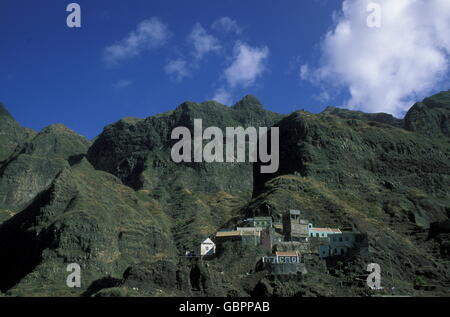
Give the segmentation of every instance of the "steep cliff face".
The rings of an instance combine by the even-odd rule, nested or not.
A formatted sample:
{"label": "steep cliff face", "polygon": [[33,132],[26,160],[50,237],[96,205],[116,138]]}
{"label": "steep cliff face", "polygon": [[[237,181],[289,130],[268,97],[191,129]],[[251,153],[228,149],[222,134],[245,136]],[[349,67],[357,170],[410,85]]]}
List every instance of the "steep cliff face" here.
{"label": "steep cliff face", "polygon": [[[211,281],[219,277],[217,272],[211,272],[201,263],[180,262],[179,255],[197,248],[200,241],[213,234],[223,223],[236,216],[239,209],[250,197],[252,185],[252,168],[249,163],[235,164],[174,164],[170,157],[170,149],[174,141],[170,140],[171,130],[179,125],[193,129],[193,119],[202,118],[204,126],[269,126],[282,116],[264,110],[256,98],[248,96],[231,109],[211,101],[203,104],[186,103],[171,112],[142,120],[127,118],[107,127],[88,151],[89,142],[60,125],[52,126],[43,130],[31,140],[24,143],[4,166],[0,179],[2,186],[5,219],[15,215],[0,226],[0,251],[9,260],[2,263],[1,271],[10,273],[2,277],[1,289],[13,295],[39,294],[44,295],[89,295],[106,293],[140,295],[190,295],[193,288],[206,295],[225,295],[227,287]],[[67,263],[80,263],[83,274],[82,290],[70,290],[65,284]],[[133,292],[134,285],[140,285],[141,292]],[[96,169],[84,158],[85,153]]]}
{"label": "steep cliff face", "polygon": [[88,153],[88,159],[98,169],[104,170],[117,176],[126,184],[135,189],[147,189],[151,190],[177,184],[191,190],[207,192],[216,192],[222,190],[233,192],[251,191],[252,185],[252,169],[251,164],[236,164],[174,163],[170,156],[171,148],[178,140],[171,140],[171,131],[177,127],[188,127],[193,137],[194,119],[202,119],[203,128],[212,127],[218,127],[225,131],[225,127],[269,127],[275,122],[279,120],[282,116],[263,109],[259,101],[254,96],[247,96],[232,107],[227,107],[216,102],[207,102],[200,104],[189,102],[182,104],[173,111],[144,119],[124,119],[106,127],[102,133],[95,141]]}
{"label": "steep cliff face", "polygon": [[[366,286],[353,282],[365,274],[366,265],[373,262],[381,264],[383,287],[395,287],[395,294],[420,295],[445,295],[450,284],[450,276],[447,271],[450,252],[448,225],[450,213],[450,145],[446,127],[450,102],[447,92],[425,99],[422,106],[414,106],[403,121],[384,114],[366,114],[331,107],[317,115],[301,111],[283,116],[265,110],[255,97],[249,95],[231,108],[214,102],[197,103],[187,102],[172,111],[144,119],[126,118],[106,127],[93,143],[60,125],[50,126],[32,137],[16,138],[0,168],[0,255],[0,290],[15,295],[180,296],[184,295],[225,296],[269,295],[280,296],[352,296],[369,294]],[[300,278],[279,279],[267,278],[264,272],[257,269],[259,259],[267,252],[259,248],[247,248],[231,243],[225,244],[217,257],[206,262],[180,257],[187,250],[197,249],[200,242],[220,229],[233,226],[249,215],[271,215],[278,221],[289,208],[302,210],[314,225],[356,229],[369,234],[371,249],[370,257],[358,258],[330,269],[317,258],[307,259],[308,274]],[[277,125],[280,129],[280,168],[276,174],[260,174],[259,163],[174,163],[170,158],[172,128],[183,126],[193,131],[193,119],[203,119],[203,127],[256,127]],[[71,289],[66,286],[67,263],[80,263],[82,270],[82,289]],[[8,121],[8,127],[15,124],[3,109],[0,113]],[[3,135],[11,135],[10,130],[0,130]]]}
{"label": "steep cliff face", "polygon": [[[425,104],[435,106],[423,119],[417,112],[417,105],[412,108],[405,120],[405,125],[418,131],[407,131],[385,120],[381,123],[374,120],[372,116],[363,116],[359,113],[328,111],[315,115],[301,111],[293,113],[276,124],[280,129],[280,168],[277,174],[260,174],[257,163],[254,169],[254,198],[245,208],[247,215],[271,215],[278,220],[288,208],[302,209],[310,221],[320,226],[358,229],[369,234],[373,253],[367,261],[378,263],[392,275],[385,282],[405,294],[415,293],[421,284],[432,285],[443,294],[450,284],[450,276],[447,272],[448,237],[444,231],[439,239],[430,239],[428,230],[431,224],[447,221],[450,213],[450,140],[444,137],[446,129],[443,119],[435,113],[443,114],[450,105],[445,93],[426,99]],[[430,125],[429,129],[423,129],[422,124]],[[433,104],[430,100],[440,100]]]}
{"label": "steep cliff face", "polygon": [[359,197],[364,197],[375,202],[379,209],[381,215],[388,213],[399,217],[403,209],[403,215],[418,225],[428,227],[430,222],[441,220],[446,214],[445,207],[449,205],[448,189],[450,185],[450,150],[447,142],[439,138],[431,138],[387,125],[363,120],[343,119],[327,114],[314,115],[303,112],[296,112],[276,124],[280,127],[280,168],[277,174],[259,174],[255,167],[255,194],[260,194],[263,185],[277,176],[291,175],[315,179],[333,190],[344,190]]}
{"label": "steep cliff face", "polygon": [[67,268],[68,263],[78,263],[82,269],[84,289],[99,280],[106,279],[112,276],[120,278],[128,267],[137,263],[163,260],[174,261],[176,252],[170,234],[169,224],[156,201],[141,198],[133,190],[125,186],[115,177],[110,174],[96,170],[83,158],[71,167],[66,167],[61,171],[48,188],[35,197],[29,206],[12,218],[3,223],[0,228],[0,250],[2,254],[0,287],[3,291],[8,290],[15,295],[30,295],[71,294],[71,289],[66,286]]}
{"label": "steep cliff face", "polygon": [[421,102],[415,104],[408,112],[404,120],[404,127],[409,130],[417,132],[430,137],[437,137],[441,136],[450,137],[450,90],[435,95],[425,99]]}
{"label": "steep cliff face", "polygon": [[8,210],[16,212],[24,208],[37,195],[49,186],[57,174],[70,165],[70,163],[77,160],[83,155],[85,155],[90,144],[88,140],[72,131],[62,125],[58,124],[45,128],[29,140],[25,140],[17,146],[0,168],[0,209]]}
{"label": "steep cliff face", "polygon": [[4,161],[8,159],[8,158],[20,144],[31,138],[35,133],[33,130],[24,128],[17,123],[5,107],[0,102],[0,145],[1,143],[0,152],[0,168]]}
{"label": "steep cliff face", "polygon": [[88,159],[96,169],[104,170],[120,178],[123,183],[160,202],[167,215],[174,220],[173,234],[180,253],[187,249],[195,248],[199,241],[214,233],[217,228],[236,214],[240,206],[246,202],[251,194],[253,183],[251,163],[183,163],[174,163],[170,154],[172,146],[178,141],[171,139],[172,130],[177,127],[188,127],[193,138],[194,119],[202,119],[203,130],[209,127],[220,127],[224,132],[226,127],[269,127],[283,116],[264,110],[260,102],[253,96],[246,96],[233,107],[227,107],[216,102],[206,102],[201,104],[190,102],[183,103],[173,111],[144,119],[135,119],[127,118],[106,127],[88,151]]}

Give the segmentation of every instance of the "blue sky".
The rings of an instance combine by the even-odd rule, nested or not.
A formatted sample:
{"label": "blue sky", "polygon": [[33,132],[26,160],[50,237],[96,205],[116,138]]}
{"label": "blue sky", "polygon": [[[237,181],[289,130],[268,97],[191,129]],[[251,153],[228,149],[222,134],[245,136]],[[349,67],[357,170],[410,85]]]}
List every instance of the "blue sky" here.
{"label": "blue sky", "polygon": [[[302,108],[312,112],[321,112],[326,105],[343,106],[354,109],[381,110],[399,115],[404,114],[404,108],[371,106],[364,108],[361,98],[370,99],[370,105],[404,102],[408,105],[413,99],[447,86],[447,69],[440,73],[437,68],[446,66],[448,52],[444,37],[438,40],[443,44],[431,47],[444,56],[444,60],[435,54],[424,57],[430,62],[420,66],[426,69],[435,67],[440,79],[420,78],[430,82],[419,90],[402,85],[400,90],[392,88],[391,100],[378,100],[375,94],[363,96],[360,90],[385,89],[379,82],[395,73],[392,82],[401,82],[398,76],[411,77],[417,74],[394,72],[385,73],[364,71],[348,72],[347,60],[364,60],[364,47],[342,62],[342,56],[354,49],[358,38],[342,37],[340,24],[362,29],[354,13],[367,14],[364,7],[342,9],[343,1],[257,0],[188,1],[176,0],[131,0],[127,1],[97,0],[78,0],[81,10],[81,28],[68,28],[66,7],[71,1],[55,0],[28,1],[20,0],[1,0],[0,5],[0,99],[22,125],[38,130],[52,123],[62,123],[90,139],[99,134],[104,126],[126,116],[142,118],[172,109],[187,100],[199,102],[216,98],[232,104],[247,94],[255,94],[267,108],[284,114]],[[380,54],[380,64],[399,59],[394,51],[390,54]],[[382,41],[392,35],[388,18]],[[410,57],[409,63],[417,58],[424,59],[423,55]],[[369,31],[374,37],[378,40],[380,33]],[[405,15],[413,14],[413,8],[409,8]],[[406,68],[395,64],[393,70]],[[369,70],[381,64],[367,65]],[[367,0],[346,0],[362,3]]]}

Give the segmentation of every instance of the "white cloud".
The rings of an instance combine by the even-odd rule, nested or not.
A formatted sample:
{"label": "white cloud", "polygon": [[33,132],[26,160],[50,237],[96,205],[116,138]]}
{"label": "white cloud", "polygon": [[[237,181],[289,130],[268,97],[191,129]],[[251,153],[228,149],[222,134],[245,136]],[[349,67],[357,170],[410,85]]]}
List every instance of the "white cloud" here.
{"label": "white cloud", "polygon": [[300,78],[303,80],[308,80],[310,73],[309,65],[305,64],[304,64],[300,66],[300,70],[299,75],[300,73]]}
{"label": "white cloud", "polygon": [[201,23],[196,23],[193,28],[192,32],[188,35],[187,40],[192,44],[194,48],[194,53],[193,51],[194,56],[198,59],[202,58],[204,55],[210,52],[215,52],[220,51],[221,47],[218,40],[213,36],[206,31],[200,24]]}
{"label": "white cloud", "polygon": [[261,47],[253,47],[238,41],[234,48],[234,58],[232,64],[225,70],[224,75],[230,87],[241,86],[245,88],[253,84],[257,78],[261,76],[266,69],[265,64],[269,54],[269,50],[267,46]]}
{"label": "white cloud", "polygon": [[326,91],[321,91],[319,94],[313,95],[313,99],[314,99],[320,102],[327,102],[331,100],[331,98],[330,94]]}
{"label": "white cloud", "polygon": [[128,36],[110,46],[105,48],[104,53],[105,60],[108,65],[114,65],[124,60],[135,57],[141,54],[143,51],[153,49],[164,45],[170,37],[171,34],[166,24],[162,23],[158,18],[154,17],[140,22],[136,29],[128,34]]}
{"label": "white cloud", "polygon": [[269,55],[269,50],[267,46],[261,47],[252,47],[245,43],[238,41],[235,45],[232,59],[230,65],[225,70],[222,78],[226,82],[223,86],[216,90],[212,99],[226,105],[231,105],[233,100],[232,91],[236,92],[236,88],[247,88],[255,83],[256,80],[263,74],[266,69],[266,62]]}
{"label": "white cloud", "polygon": [[[313,71],[304,65],[299,74],[304,80],[309,74],[309,79],[320,84],[323,89],[324,84],[343,85],[351,95],[345,104],[348,108],[374,112],[386,112],[400,117],[418,99],[427,95],[438,89],[449,69],[450,37],[450,1],[446,0],[344,0],[341,13],[335,17],[336,25],[326,35],[322,43],[322,61],[319,67]],[[381,28],[372,28],[367,27],[367,19],[370,13],[366,9],[371,1],[381,5]]]}
{"label": "white cloud", "polygon": [[180,81],[184,78],[189,76],[190,72],[186,61],[182,59],[176,59],[168,62],[164,68],[165,72],[170,75],[175,77],[176,81]]}
{"label": "white cloud", "polygon": [[120,80],[114,83],[113,84],[113,88],[118,89],[122,89],[127,87],[131,85],[132,83],[131,81],[127,80]]}
{"label": "white cloud", "polygon": [[222,17],[214,21],[211,27],[215,30],[224,33],[234,33],[238,35],[241,34],[242,31],[237,22],[229,17]]}
{"label": "white cloud", "polygon": [[217,90],[216,91],[212,100],[214,100],[225,105],[231,105],[232,101],[232,95],[223,87],[222,87]]}

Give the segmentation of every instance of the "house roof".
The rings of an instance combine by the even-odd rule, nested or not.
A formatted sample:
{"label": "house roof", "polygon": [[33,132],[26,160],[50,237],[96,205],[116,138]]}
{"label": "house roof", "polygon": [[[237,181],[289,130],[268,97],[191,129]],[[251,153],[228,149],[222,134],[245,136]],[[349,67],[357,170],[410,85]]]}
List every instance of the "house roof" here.
{"label": "house roof", "polygon": [[240,231],[240,235],[243,236],[260,236],[260,233],[262,232],[258,231]]}
{"label": "house roof", "polygon": [[295,251],[290,251],[286,252],[276,252],[276,256],[298,256],[298,253]]}
{"label": "house roof", "polygon": [[237,226],[236,231],[247,231],[245,232],[261,231],[265,229],[261,227],[260,227],[238,227]]}
{"label": "house roof", "polygon": [[290,214],[299,215],[301,214],[300,210],[296,210],[292,209],[288,212],[290,212]]}
{"label": "house roof", "polygon": [[203,244],[214,244],[214,242],[209,238],[208,238],[201,243]]}
{"label": "house roof", "polygon": [[272,217],[266,217],[260,216],[262,217],[258,217],[250,218],[250,221],[263,221],[268,220],[272,221]]}
{"label": "house roof", "polygon": [[341,233],[340,229],[334,228],[319,228],[313,227],[312,229],[313,231],[322,232],[330,232]]}
{"label": "house roof", "polygon": [[239,231],[221,231],[216,233],[216,237],[227,237],[240,236],[241,234],[241,232]]}

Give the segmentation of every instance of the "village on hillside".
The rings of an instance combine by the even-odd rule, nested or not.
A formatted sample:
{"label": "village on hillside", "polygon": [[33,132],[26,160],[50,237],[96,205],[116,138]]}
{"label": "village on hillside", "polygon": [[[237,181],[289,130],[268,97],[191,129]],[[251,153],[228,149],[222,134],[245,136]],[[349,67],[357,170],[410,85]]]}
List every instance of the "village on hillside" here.
{"label": "village on hillside", "polygon": [[[214,257],[219,246],[228,240],[248,246],[261,246],[272,254],[260,259],[269,274],[278,275],[286,274],[307,273],[307,269],[303,260],[304,256],[317,256],[323,260],[332,257],[343,259],[349,259],[356,256],[369,254],[369,243],[367,234],[352,230],[342,230],[338,228],[316,227],[303,217],[301,210],[290,210],[283,215],[282,222],[274,222],[272,217],[256,217],[247,219],[239,226],[232,230],[222,230],[217,232],[214,237],[209,237],[200,244],[199,256],[203,259]],[[197,256],[197,252],[189,251],[184,256]]]}

